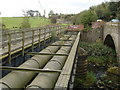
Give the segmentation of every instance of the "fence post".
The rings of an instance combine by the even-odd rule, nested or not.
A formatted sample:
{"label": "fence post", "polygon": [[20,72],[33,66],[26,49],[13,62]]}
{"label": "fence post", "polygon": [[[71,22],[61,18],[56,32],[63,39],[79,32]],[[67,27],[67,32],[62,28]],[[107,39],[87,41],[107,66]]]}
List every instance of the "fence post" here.
{"label": "fence post", "polygon": [[8,33],[8,61],[11,65],[11,35],[12,34]]}
{"label": "fence post", "polygon": [[41,35],[41,29],[39,29],[39,38],[38,43],[39,41],[39,47],[40,47]]}
{"label": "fence post", "polygon": [[62,37],[64,33],[63,29],[64,29],[61,25],[60,30],[61,28],[61,37]]}
{"label": "fence post", "polygon": [[52,37],[52,41],[55,41],[56,35],[55,27],[53,25],[52,28],[52,32],[51,30]]}
{"label": "fence post", "polygon": [[61,26],[59,26],[59,39],[61,36]]}
{"label": "fence post", "polygon": [[56,36],[57,34],[56,38],[58,41],[59,36],[59,30],[58,26],[56,26],[56,31],[55,29],[56,32]]}
{"label": "fence post", "polygon": [[34,51],[34,30],[32,30],[32,51]]}
{"label": "fence post", "polygon": [[58,26],[58,39],[60,39],[60,26]]}
{"label": "fence post", "polygon": [[24,49],[25,37],[25,33],[26,32],[22,31],[22,56],[24,56]]}
{"label": "fence post", "polygon": [[45,44],[46,32],[46,28],[44,28],[44,44]]}
{"label": "fence post", "polygon": [[49,26],[49,41],[50,43],[51,32],[51,28]]}

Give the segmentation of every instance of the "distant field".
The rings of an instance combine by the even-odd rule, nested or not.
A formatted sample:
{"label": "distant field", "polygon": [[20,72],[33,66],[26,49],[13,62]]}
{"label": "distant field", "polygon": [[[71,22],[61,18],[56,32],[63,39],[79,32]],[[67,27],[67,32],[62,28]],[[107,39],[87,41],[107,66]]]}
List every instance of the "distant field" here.
{"label": "distant field", "polygon": [[[11,29],[19,29],[19,27],[20,27],[23,20],[23,17],[3,17],[2,19],[2,23],[5,24],[6,28]],[[45,18],[39,17],[30,17],[30,20],[31,28],[36,27],[38,27],[50,24],[50,20]],[[12,28],[15,27],[17,28]]]}

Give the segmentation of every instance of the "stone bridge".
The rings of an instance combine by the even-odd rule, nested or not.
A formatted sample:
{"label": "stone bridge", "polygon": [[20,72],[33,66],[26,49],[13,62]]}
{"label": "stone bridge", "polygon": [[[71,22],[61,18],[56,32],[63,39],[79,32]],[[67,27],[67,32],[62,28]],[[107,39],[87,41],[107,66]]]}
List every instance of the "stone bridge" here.
{"label": "stone bridge", "polygon": [[103,38],[104,44],[116,50],[116,53],[118,57],[119,66],[120,64],[120,23],[106,23],[104,26],[103,34]]}

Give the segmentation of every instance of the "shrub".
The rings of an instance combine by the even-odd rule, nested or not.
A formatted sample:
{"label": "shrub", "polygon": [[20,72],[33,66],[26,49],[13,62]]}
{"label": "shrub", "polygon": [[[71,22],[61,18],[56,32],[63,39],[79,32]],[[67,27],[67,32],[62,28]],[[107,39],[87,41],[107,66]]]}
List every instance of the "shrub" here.
{"label": "shrub", "polygon": [[24,17],[23,19],[23,23],[22,21],[20,28],[21,26],[21,29],[26,28],[30,28],[31,26],[29,22],[29,17]]}
{"label": "shrub", "polygon": [[53,15],[50,17],[51,23],[56,23],[57,21],[57,16]]}
{"label": "shrub", "polygon": [[80,44],[81,45],[79,46],[83,48],[88,52],[89,56],[87,60],[90,62],[92,62],[98,65],[99,66],[104,66],[110,64],[111,66],[111,62],[114,66],[115,65],[117,61],[116,54],[115,50],[112,49],[104,45],[99,43],[95,43],[89,44],[90,43],[81,42]]}
{"label": "shrub", "polygon": [[87,73],[86,79],[83,83],[84,87],[88,88],[89,87],[93,86],[95,83],[97,79],[96,78],[96,77],[92,71],[91,71]]}

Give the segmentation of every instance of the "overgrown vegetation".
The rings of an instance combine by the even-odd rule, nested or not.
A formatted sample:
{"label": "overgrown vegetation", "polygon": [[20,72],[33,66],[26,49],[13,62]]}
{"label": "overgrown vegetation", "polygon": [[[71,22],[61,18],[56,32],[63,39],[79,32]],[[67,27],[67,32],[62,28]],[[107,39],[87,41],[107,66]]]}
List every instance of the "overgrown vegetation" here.
{"label": "overgrown vegetation", "polygon": [[84,48],[88,53],[89,55],[88,60],[87,58],[88,62],[89,62],[93,63],[98,66],[104,66],[108,67],[113,66],[116,64],[117,58],[116,59],[116,54],[115,50],[112,49],[102,44],[98,43],[89,44],[89,43],[82,42],[81,44],[80,42],[80,47]]}
{"label": "overgrown vegetation", "polygon": [[118,88],[120,85],[118,79],[118,65],[117,61],[116,54],[115,50],[113,50],[110,48],[100,43],[91,43],[81,42],[80,45],[81,48],[84,48],[85,52],[86,50],[88,54],[87,62],[88,60],[88,73],[86,74],[86,78],[80,78],[83,76],[76,76],[75,81],[75,88],[85,88],[90,89],[88,88],[101,89],[114,89],[118,90]]}
{"label": "overgrown vegetation", "polygon": [[94,73],[91,71],[89,72],[87,72],[86,78],[80,77],[82,78],[76,77],[75,80],[75,86],[73,87],[78,88],[80,88],[85,87],[83,88],[88,88],[92,86],[94,86],[95,82],[96,82],[96,78]]}
{"label": "overgrown vegetation", "polygon": [[74,24],[79,24],[77,25],[82,24],[86,27],[91,26],[91,22],[93,22],[97,20],[97,16],[95,12],[91,10],[87,10],[82,12],[78,15],[76,16],[75,17],[73,21]]}

